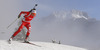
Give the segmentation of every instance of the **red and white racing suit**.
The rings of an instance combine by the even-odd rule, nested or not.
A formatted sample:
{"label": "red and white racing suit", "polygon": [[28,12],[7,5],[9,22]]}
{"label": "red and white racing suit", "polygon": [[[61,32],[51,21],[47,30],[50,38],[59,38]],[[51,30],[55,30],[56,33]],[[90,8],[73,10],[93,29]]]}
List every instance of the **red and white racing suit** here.
{"label": "red and white racing suit", "polygon": [[23,29],[24,25],[27,29],[26,40],[27,38],[30,34],[31,26],[30,22],[36,15],[36,10],[31,11],[33,12],[29,12],[23,11],[18,15],[22,16],[20,15],[24,14],[24,19],[23,17],[22,23],[20,27],[18,29],[13,35],[12,37],[14,37]]}

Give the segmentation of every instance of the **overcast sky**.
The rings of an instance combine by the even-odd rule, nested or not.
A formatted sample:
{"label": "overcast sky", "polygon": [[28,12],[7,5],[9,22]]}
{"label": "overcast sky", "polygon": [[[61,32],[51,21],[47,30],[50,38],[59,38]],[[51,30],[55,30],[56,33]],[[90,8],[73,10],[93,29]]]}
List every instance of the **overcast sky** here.
{"label": "overcast sky", "polygon": [[100,2],[99,0],[19,0],[18,3],[19,4],[21,5],[17,5],[22,7],[19,7],[23,9],[21,10],[29,10],[33,7],[35,3],[38,3],[40,5],[37,7],[38,15],[39,17],[46,16],[55,11],[66,10],[70,10],[75,9],[87,12],[89,15],[90,16],[94,18],[100,19],[99,15],[100,16],[99,12],[100,12],[99,10],[100,8],[99,4],[100,5],[99,1]]}
{"label": "overcast sky", "polygon": [[[5,28],[10,24],[17,18],[18,14],[22,11],[28,11],[33,8],[36,3],[38,4],[37,11],[37,15],[31,23],[32,25],[32,32],[30,32],[35,34],[31,34],[31,38],[33,36],[35,36],[31,39],[34,40],[47,41],[52,40],[50,39],[48,40],[49,36],[50,34],[50,38],[53,38],[54,35],[58,35],[57,34],[53,34],[53,37],[50,33],[59,33],[59,34],[57,37],[54,38],[59,38],[64,39],[61,37],[66,37],[66,40],[64,41],[62,41],[62,43],[72,45],[88,48],[90,48],[95,47],[96,50],[96,46],[98,49],[99,47],[97,46],[100,46],[99,44],[100,40],[95,38],[99,38],[99,34],[100,32],[98,31],[99,29],[99,25],[100,25],[98,21],[100,20],[100,19],[99,15],[100,16],[99,12],[100,6],[99,8],[100,3],[99,3],[100,1],[98,0],[0,0],[0,7],[1,5],[0,10],[0,32],[7,32],[4,35],[3,33],[0,35],[0,39],[6,39],[10,37],[12,35],[15,28],[16,26],[17,28],[17,22],[16,22],[8,29]],[[58,11],[68,11],[74,9],[86,12],[88,15],[89,16],[92,18],[98,19],[96,21],[94,20],[85,21],[87,22],[85,23],[91,22],[88,24],[86,24],[86,26],[88,25],[91,27],[89,28],[90,30],[86,32],[83,31],[83,27],[79,27],[79,29],[75,30],[72,28],[75,27],[75,29],[78,28],[73,25],[70,26],[73,26],[71,28],[71,30],[76,31],[77,31],[82,34],[79,34],[76,32],[73,36],[73,32],[70,31],[68,32],[67,33],[71,32],[70,33],[72,34],[68,34],[64,35],[65,32],[66,34],[66,31],[66,30],[70,30],[69,29],[65,29],[72,24],[73,24],[73,23],[72,19],[70,22],[70,20],[66,21],[66,19],[64,22],[60,23],[61,24],[57,23],[54,23],[52,20],[55,20],[53,19],[58,20],[58,18],[56,19],[55,16],[52,16],[53,14],[53,12]],[[43,29],[41,25],[44,24],[46,24],[45,28]],[[95,33],[97,34],[92,34],[92,36],[89,36],[92,31]],[[44,19],[40,20],[38,22],[38,18],[39,19],[42,18],[43,18]],[[49,20],[52,22],[50,23],[52,24],[47,24],[50,22],[48,22]],[[61,32],[61,30],[57,28],[63,28],[63,29]],[[67,26],[66,26],[67,24],[66,23],[67,21],[69,25]],[[97,41],[96,45],[94,41],[97,40],[96,43]],[[59,15],[58,14],[60,15],[61,14],[59,13],[55,15]],[[84,29],[87,29],[87,27],[84,27]],[[49,30],[52,29],[51,31],[53,32],[50,32]],[[55,29],[55,32],[53,28],[53,26]],[[72,43],[73,41],[77,41],[73,43]],[[60,33],[63,32],[63,34],[60,34]],[[45,18],[42,17],[48,17],[46,18]],[[48,36],[43,35],[45,34]],[[68,38],[70,37],[73,39]],[[54,24],[55,24],[54,27],[53,24]],[[59,24],[59,25],[57,26],[57,24]],[[50,25],[52,26],[50,27],[49,27]],[[93,35],[94,37],[94,38],[92,37]],[[51,19],[51,21],[50,19],[49,18],[51,18]],[[43,21],[45,21],[44,23],[43,22]],[[96,22],[95,24],[94,21]],[[37,24],[41,24],[40,25],[39,25]],[[90,29],[92,28],[93,30]],[[62,35],[64,36],[59,36]],[[86,40],[85,42],[83,41]],[[91,43],[89,42],[92,41]],[[81,43],[83,44],[78,44]],[[63,15],[62,13],[61,15]],[[41,23],[40,21],[41,21],[42,21]],[[36,23],[37,21],[38,23]],[[57,27],[59,26],[61,27]],[[46,33],[45,31],[46,29]],[[49,33],[47,33],[48,31]],[[48,38],[46,38],[47,36]],[[52,18],[51,17],[54,17]],[[77,24],[76,25],[77,27]],[[95,27],[92,27],[93,26]],[[96,29],[93,29],[94,28]],[[33,31],[34,30],[36,31]],[[82,33],[81,32],[82,30]],[[67,38],[66,36],[67,35]],[[8,37],[5,37],[6,36]],[[39,36],[41,37],[38,37]],[[87,37],[84,37],[85,36]],[[41,38],[43,39],[40,39]]]}
{"label": "overcast sky", "polygon": [[28,11],[33,8],[34,4],[38,3],[36,4],[38,4],[37,10],[37,14],[39,14],[36,16],[41,17],[46,16],[50,14],[55,11],[66,10],[70,10],[75,9],[87,12],[89,16],[94,17],[92,18],[100,19],[100,17],[98,16],[100,16],[99,12],[100,6],[99,7],[100,3],[99,4],[100,1],[98,0],[10,0],[8,1],[4,0],[0,0],[1,11],[5,11],[4,10],[8,11],[8,9],[11,13],[11,14],[8,15],[11,15],[12,13],[13,11],[14,13],[13,14],[16,14],[16,15],[21,11],[23,10],[24,12],[24,10],[27,11]]}
{"label": "overcast sky", "polygon": [[[99,0],[37,0],[37,1],[41,6],[42,8],[42,5],[45,6],[49,7],[49,9],[44,9],[44,11],[49,13],[54,11],[65,10],[77,9],[83,11],[87,12],[89,15],[90,16],[95,18],[100,19],[99,11],[100,13],[99,9],[100,9],[99,3],[100,5],[99,1],[100,2]],[[45,11],[48,10],[49,10],[50,8],[50,11]],[[41,9],[41,8],[40,7],[40,9]]]}

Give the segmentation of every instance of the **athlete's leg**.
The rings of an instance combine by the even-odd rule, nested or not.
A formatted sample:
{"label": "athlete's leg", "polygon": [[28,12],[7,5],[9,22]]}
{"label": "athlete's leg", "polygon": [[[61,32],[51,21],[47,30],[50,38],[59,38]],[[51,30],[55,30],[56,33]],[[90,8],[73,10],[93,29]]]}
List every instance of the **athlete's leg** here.
{"label": "athlete's leg", "polygon": [[27,39],[29,37],[31,29],[31,27],[30,23],[24,26],[27,28],[26,38],[24,39]]}
{"label": "athlete's leg", "polygon": [[23,28],[23,26],[26,24],[23,22],[16,32],[13,34],[11,38],[13,39]]}

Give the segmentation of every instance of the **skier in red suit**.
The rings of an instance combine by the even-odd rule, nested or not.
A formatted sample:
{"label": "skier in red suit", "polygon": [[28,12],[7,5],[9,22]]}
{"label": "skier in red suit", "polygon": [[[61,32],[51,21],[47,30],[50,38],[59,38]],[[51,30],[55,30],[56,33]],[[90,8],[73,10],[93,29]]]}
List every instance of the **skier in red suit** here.
{"label": "skier in red suit", "polygon": [[36,9],[34,9],[36,8],[32,9],[29,11],[22,11],[18,16],[19,19],[21,15],[24,14],[24,18],[22,19],[22,23],[20,27],[18,29],[12,36],[9,40],[10,41],[22,30],[24,26],[27,28],[26,39],[25,37],[25,42],[28,42],[27,38],[28,38],[30,34],[31,26],[30,22],[36,15]]}

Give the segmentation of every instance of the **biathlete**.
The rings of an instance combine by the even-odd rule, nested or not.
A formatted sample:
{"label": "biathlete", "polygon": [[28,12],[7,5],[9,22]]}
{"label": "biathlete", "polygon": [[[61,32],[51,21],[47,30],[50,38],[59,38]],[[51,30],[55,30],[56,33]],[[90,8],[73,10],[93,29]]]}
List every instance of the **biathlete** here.
{"label": "biathlete", "polygon": [[22,20],[22,23],[20,27],[18,29],[11,37],[9,40],[10,43],[14,37],[20,32],[21,32],[22,28],[23,30],[24,25],[27,29],[26,37],[24,41],[25,42],[29,43],[30,42],[26,39],[29,37],[31,29],[31,25],[30,22],[36,15],[36,9],[34,8],[29,11],[21,11],[21,12],[18,16],[19,19],[23,13],[24,14],[23,18],[24,17]]}

